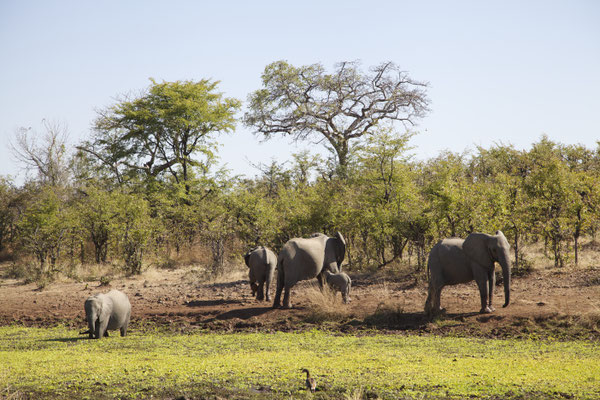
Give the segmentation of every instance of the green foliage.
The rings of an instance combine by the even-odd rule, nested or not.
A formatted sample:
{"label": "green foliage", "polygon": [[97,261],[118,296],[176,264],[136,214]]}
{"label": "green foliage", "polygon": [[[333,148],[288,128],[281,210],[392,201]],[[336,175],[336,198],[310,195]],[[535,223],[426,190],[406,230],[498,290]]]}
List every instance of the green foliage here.
{"label": "green foliage", "polygon": [[120,211],[117,216],[115,222],[118,238],[121,245],[123,258],[125,262],[125,271],[130,274],[139,274],[141,270],[144,252],[151,240],[153,232],[153,222],[150,216],[150,210],[147,201],[138,195],[132,194],[118,194],[118,206]]}
{"label": "green foliage", "polygon": [[20,244],[23,250],[35,256],[36,263],[32,265],[34,269],[34,279],[44,284],[52,278],[57,269],[57,261],[60,254],[64,238],[72,223],[71,215],[63,200],[64,193],[55,188],[45,187],[31,194],[32,198],[18,223],[17,227],[19,234]]}
{"label": "green foliage", "polygon": [[354,269],[373,269],[399,262],[413,264],[415,259],[417,271],[423,271],[429,249],[441,238],[502,230],[514,248],[514,271],[531,269],[523,253],[523,245],[543,240],[546,255],[559,267],[578,261],[580,237],[595,237],[600,229],[600,149],[556,143],[544,136],[527,151],[501,144],[469,153],[444,152],[429,160],[416,161],[409,156],[412,133],[398,133],[396,123],[411,123],[427,113],[426,85],[412,80],[392,63],[384,63],[364,74],[357,63],[341,63],[330,74],[319,64],[297,67],[281,60],[265,67],[262,89],[253,92],[243,121],[267,137],[284,133],[299,141],[315,137],[327,145],[333,156],[326,160],[307,151],[293,155],[293,162],[264,161],[255,165],[259,172],[257,177],[240,179],[223,170],[216,170],[218,134],[233,131],[240,102],[217,92],[218,82],[209,80],[165,82],[154,82],[138,96],[126,97],[98,113],[92,139],[81,144],[70,163],[73,179],[68,181],[63,159],[68,152],[60,140],[45,150],[32,145],[23,135],[22,147],[26,161],[41,152],[49,160],[60,151],[61,179],[40,178],[17,189],[7,178],[0,181],[0,249],[19,250],[25,265],[34,257],[34,279],[49,281],[64,261],[72,271],[78,263],[122,263],[126,274],[140,273],[144,262],[175,266],[182,254],[201,254],[182,261],[208,263],[213,275],[222,272],[230,259],[239,262],[240,253],[255,245],[266,245],[277,251],[288,239],[320,232],[331,235],[340,230],[347,240],[347,263]]}
{"label": "green foliage", "polygon": [[91,142],[85,143],[78,149],[91,155],[114,175],[114,178],[121,182],[139,177],[146,179],[159,177],[168,173],[179,183],[186,183],[193,178],[193,169],[206,170],[214,158],[215,143],[211,135],[233,130],[235,126],[234,115],[242,104],[234,98],[226,98],[216,91],[218,83],[207,80],[195,81],[157,82],[151,79],[152,83],[145,93],[136,98],[122,100],[114,106],[100,112],[95,124],[96,136]]}
{"label": "green foliage", "polygon": [[357,62],[345,62],[337,64],[333,73],[327,74],[321,64],[296,67],[284,61],[277,61],[266,66],[262,75],[263,87],[249,95],[249,109],[244,118],[245,124],[253,127],[268,138],[275,134],[288,134],[293,136],[295,140],[305,140],[314,135],[322,139],[336,158],[340,176],[346,178],[346,169],[351,162],[349,158],[353,143],[362,137],[376,132],[381,124],[387,121],[398,121],[411,124],[427,112],[428,100],[425,93],[426,84],[413,80],[390,61],[371,68],[370,73],[362,73]]}
{"label": "green foliage", "polygon": [[[212,395],[235,398],[296,398],[306,394],[300,369],[308,368],[316,379],[319,390],[314,397],[338,399],[361,388],[377,398],[553,398],[558,396],[592,400],[600,396],[598,374],[600,356],[597,344],[584,341],[565,342],[381,335],[351,336],[312,331],[301,333],[262,333],[170,335],[151,332],[97,340],[85,340],[74,331],[61,328],[41,329],[10,326],[0,328],[0,379],[7,388],[37,398],[96,398],[204,397]],[[259,395],[261,387],[266,391]]]}

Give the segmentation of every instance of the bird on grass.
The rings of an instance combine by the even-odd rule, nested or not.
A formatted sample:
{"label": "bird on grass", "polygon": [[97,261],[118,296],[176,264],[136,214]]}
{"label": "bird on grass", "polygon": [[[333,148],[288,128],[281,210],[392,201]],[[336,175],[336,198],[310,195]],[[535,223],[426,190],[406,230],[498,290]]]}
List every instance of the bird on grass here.
{"label": "bird on grass", "polygon": [[308,369],[302,369],[302,372],[305,372],[307,377],[305,382],[307,389],[309,389],[313,394],[316,390],[316,380],[310,376],[310,371],[309,373]]}

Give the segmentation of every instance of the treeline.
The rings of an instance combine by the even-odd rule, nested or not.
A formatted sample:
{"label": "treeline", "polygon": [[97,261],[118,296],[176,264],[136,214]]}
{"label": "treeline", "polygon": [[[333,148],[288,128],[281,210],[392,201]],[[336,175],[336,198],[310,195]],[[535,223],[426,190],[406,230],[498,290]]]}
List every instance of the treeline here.
{"label": "treeline", "polygon": [[[356,136],[338,137],[346,146],[335,150],[335,135],[329,141],[332,157],[328,159],[306,151],[295,155],[289,163],[266,162],[258,165],[256,178],[239,177],[218,168],[218,134],[234,130],[241,103],[216,92],[217,81],[152,82],[147,91],[134,98],[124,98],[98,114],[92,136],[72,149],[67,146],[62,126],[45,122],[43,134],[35,136],[29,130],[18,131],[13,146],[19,161],[36,171],[36,176],[18,188],[7,177],[0,182],[0,248],[35,281],[44,282],[79,265],[111,262],[131,274],[138,274],[144,264],[173,265],[178,256],[201,246],[208,256],[209,271],[219,274],[230,259],[238,259],[247,248],[261,244],[277,250],[290,238],[318,232],[343,232],[348,244],[347,260],[350,269],[378,268],[399,261],[423,270],[430,247],[441,238],[502,230],[515,249],[515,271],[527,264],[521,245],[540,241],[557,267],[578,262],[579,241],[582,236],[595,237],[600,225],[600,149],[556,143],[544,136],[527,151],[501,144],[463,154],[444,152],[434,159],[419,161],[412,157],[409,143],[412,133],[400,133],[383,119]],[[265,105],[253,102],[243,121],[249,126],[268,125]],[[348,78],[345,64],[325,81],[330,86],[332,76]],[[269,86],[265,81],[265,88],[253,94],[266,98]],[[366,79],[382,79],[376,74],[361,76]],[[276,110],[294,103],[290,102],[271,109]],[[272,65],[264,72],[273,75]]]}

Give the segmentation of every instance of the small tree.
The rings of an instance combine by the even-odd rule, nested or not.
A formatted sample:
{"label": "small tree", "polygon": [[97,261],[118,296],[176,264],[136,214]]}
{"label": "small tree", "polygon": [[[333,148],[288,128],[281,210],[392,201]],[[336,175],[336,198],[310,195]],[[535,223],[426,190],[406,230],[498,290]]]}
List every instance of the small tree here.
{"label": "small tree", "polygon": [[56,263],[60,254],[63,239],[69,228],[70,218],[62,200],[56,192],[51,188],[46,187],[33,195],[34,201],[27,207],[18,224],[19,237],[22,248],[28,253],[34,256],[37,262],[34,268],[35,277],[41,281],[50,280],[57,269]]}
{"label": "small tree", "polygon": [[11,145],[14,157],[29,170],[37,172],[40,183],[55,186],[65,186],[69,178],[68,161],[68,156],[66,144],[68,139],[68,130],[66,125],[56,122],[49,122],[44,119],[42,122],[45,131],[43,134],[39,134],[31,128],[19,128],[15,134],[15,141]]}
{"label": "small tree", "polygon": [[113,193],[91,186],[83,190],[84,195],[77,203],[77,213],[80,225],[86,236],[83,240],[90,239],[94,246],[94,258],[96,263],[106,263],[110,239],[114,239],[114,221],[121,211],[118,207],[117,199]]}
{"label": "small tree", "polygon": [[118,196],[118,207],[119,211],[115,223],[122,254],[125,264],[125,271],[132,275],[141,273],[143,257],[148,244],[151,240],[153,233],[152,219],[150,217],[148,202],[138,195],[132,194],[122,194]]}

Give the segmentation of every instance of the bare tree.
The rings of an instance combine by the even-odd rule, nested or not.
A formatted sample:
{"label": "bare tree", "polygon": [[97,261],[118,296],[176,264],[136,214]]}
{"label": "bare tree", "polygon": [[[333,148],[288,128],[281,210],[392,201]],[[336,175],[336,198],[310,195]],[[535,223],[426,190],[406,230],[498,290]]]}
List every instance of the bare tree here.
{"label": "bare tree", "polygon": [[67,147],[66,146],[68,138],[68,129],[65,124],[57,122],[49,122],[43,118],[42,123],[44,129],[44,133],[38,133],[30,127],[26,128],[22,127],[17,129],[15,133],[14,140],[10,145],[13,155],[17,161],[24,165],[26,171],[37,171],[38,179],[44,184],[48,184],[54,186],[62,186],[66,184],[69,176]]}
{"label": "bare tree", "polygon": [[256,91],[249,96],[250,105],[243,122],[268,138],[275,134],[287,134],[292,136],[295,141],[305,140],[314,135],[319,138],[319,142],[326,141],[336,155],[339,166],[343,175],[347,165],[351,141],[372,133],[382,121],[398,121],[407,126],[411,126],[428,111],[428,99],[425,92],[427,84],[412,80],[405,71],[401,71],[393,62],[386,62],[371,69],[370,73],[361,73],[357,62],[343,62],[336,65],[335,71],[328,75],[320,63],[297,68],[284,61],[278,61],[267,66],[262,76],[263,88]]}

